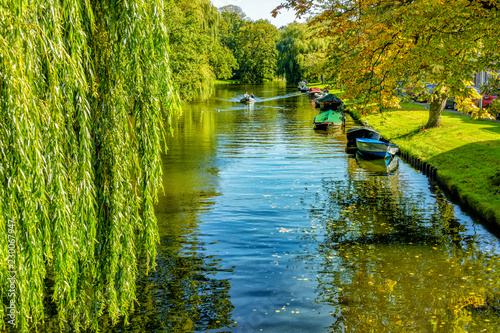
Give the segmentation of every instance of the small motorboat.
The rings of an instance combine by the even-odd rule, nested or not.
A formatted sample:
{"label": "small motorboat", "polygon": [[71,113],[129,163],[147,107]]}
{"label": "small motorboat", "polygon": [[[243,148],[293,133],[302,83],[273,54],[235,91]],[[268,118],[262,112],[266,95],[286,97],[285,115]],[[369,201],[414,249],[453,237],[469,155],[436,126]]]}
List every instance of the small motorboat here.
{"label": "small motorboat", "polygon": [[240,102],[243,103],[249,104],[250,103],[254,103],[255,101],[255,99],[251,97],[245,97],[241,99]]}
{"label": "small motorboat", "polygon": [[372,127],[368,125],[362,126],[354,126],[346,130],[347,147],[352,148],[356,148],[356,138],[366,138],[375,140],[384,141],[380,133]]}
{"label": "small motorboat", "polygon": [[356,144],[357,148],[364,156],[376,158],[383,158],[390,157],[396,155],[399,151],[399,146],[394,144],[377,140],[365,138],[356,138]]}
{"label": "small motorboat", "polygon": [[329,110],[320,113],[313,119],[314,128],[320,130],[327,130],[333,128],[339,127],[343,125],[345,119],[344,115],[340,112]]}
{"label": "small motorboat", "polygon": [[298,90],[302,92],[306,92],[310,90],[309,89],[307,86],[307,82],[305,81],[300,81],[298,84]]}

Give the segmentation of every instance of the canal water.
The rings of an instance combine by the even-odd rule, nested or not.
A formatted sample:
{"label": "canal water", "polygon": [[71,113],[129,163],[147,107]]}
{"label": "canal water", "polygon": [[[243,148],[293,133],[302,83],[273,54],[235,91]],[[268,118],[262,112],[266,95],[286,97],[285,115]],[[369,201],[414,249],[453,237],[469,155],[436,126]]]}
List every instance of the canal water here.
{"label": "canal water", "polygon": [[[138,304],[128,326],[103,327],[104,331],[123,332],[477,332],[500,332],[500,239],[455,204],[425,176],[396,157],[390,167],[373,161],[365,161],[352,152],[347,152],[345,132],[320,133],[313,131],[312,120],[318,111],[307,96],[280,82],[261,85],[221,85],[209,102],[185,104],[182,116],[173,120],[173,136],[168,138],[168,152],[163,159],[164,181],[157,210],[161,241],[156,270],[138,281]],[[245,91],[254,92],[257,97],[253,105],[238,103]]]}

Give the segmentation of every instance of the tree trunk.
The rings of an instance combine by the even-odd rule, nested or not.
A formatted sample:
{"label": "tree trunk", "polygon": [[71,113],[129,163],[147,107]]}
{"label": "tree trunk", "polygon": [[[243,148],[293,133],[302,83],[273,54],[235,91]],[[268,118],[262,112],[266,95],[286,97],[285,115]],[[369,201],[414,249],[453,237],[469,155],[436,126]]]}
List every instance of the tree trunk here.
{"label": "tree trunk", "polygon": [[428,121],[426,125],[426,128],[440,127],[441,123],[441,114],[446,104],[448,96],[447,94],[439,93],[434,93],[432,97],[429,110],[429,116]]}

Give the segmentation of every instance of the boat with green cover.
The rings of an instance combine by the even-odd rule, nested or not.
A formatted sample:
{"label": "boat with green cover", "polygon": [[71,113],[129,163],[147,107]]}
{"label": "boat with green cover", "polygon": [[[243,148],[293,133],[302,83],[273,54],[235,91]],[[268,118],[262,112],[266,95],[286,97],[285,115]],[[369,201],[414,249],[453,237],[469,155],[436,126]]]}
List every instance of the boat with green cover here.
{"label": "boat with green cover", "polygon": [[324,130],[330,128],[337,127],[341,126],[344,122],[344,115],[340,112],[330,110],[319,113],[313,120],[314,128],[316,129],[320,129]]}

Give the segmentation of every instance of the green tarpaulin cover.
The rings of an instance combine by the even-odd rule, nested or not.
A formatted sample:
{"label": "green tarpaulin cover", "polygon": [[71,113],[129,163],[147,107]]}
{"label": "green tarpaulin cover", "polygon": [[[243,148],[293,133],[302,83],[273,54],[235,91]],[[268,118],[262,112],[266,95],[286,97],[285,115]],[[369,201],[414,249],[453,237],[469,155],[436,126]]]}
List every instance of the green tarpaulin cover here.
{"label": "green tarpaulin cover", "polygon": [[319,124],[338,125],[339,127],[342,123],[343,119],[343,115],[341,113],[334,111],[330,110],[328,111],[324,111],[317,115],[314,119],[314,124],[318,125]]}

